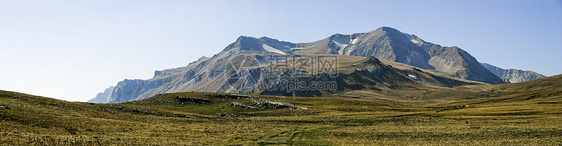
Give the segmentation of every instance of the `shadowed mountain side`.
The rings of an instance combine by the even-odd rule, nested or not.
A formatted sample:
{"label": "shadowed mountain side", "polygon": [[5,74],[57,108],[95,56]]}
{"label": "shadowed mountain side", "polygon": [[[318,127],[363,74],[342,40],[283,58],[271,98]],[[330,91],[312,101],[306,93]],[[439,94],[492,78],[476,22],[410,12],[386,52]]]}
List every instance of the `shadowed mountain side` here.
{"label": "shadowed mountain side", "polygon": [[472,103],[493,102],[524,101],[539,98],[543,98],[548,97],[548,99],[542,99],[545,104],[550,102],[550,100],[558,100],[562,99],[562,75],[558,75],[529,81],[516,83],[493,85],[480,85],[462,86],[451,88],[429,89],[422,91],[410,90],[409,92],[391,91],[387,94],[382,94],[378,92],[366,90],[362,91],[354,91],[346,94],[369,99],[378,99],[391,100],[396,102],[411,103],[439,103],[448,104],[461,103],[469,101]]}
{"label": "shadowed mountain side", "polygon": [[[346,60],[338,62],[338,74],[333,76],[325,74],[293,78],[294,82],[313,83],[326,83],[335,82],[336,89],[320,90],[301,90],[290,88],[286,88],[280,89],[276,88],[272,89],[265,89],[259,94],[272,95],[299,96],[341,96],[348,92],[355,90],[367,90],[384,94],[393,90],[413,90],[420,91],[426,89],[430,89],[442,87],[451,87],[465,85],[481,85],[485,83],[459,79],[442,75],[418,68],[403,64],[392,62],[387,62],[399,67],[397,68],[385,64],[377,58],[371,56],[366,58],[362,57],[342,55],[333,55],[338,57],[338,60]],[[271,83],[283,78],[280,77],[276,78],[263,80],[261,87],[271,85]],[[300,68],[298,66],[290,68]],[[283,87],[283,85],[273,85]]]}

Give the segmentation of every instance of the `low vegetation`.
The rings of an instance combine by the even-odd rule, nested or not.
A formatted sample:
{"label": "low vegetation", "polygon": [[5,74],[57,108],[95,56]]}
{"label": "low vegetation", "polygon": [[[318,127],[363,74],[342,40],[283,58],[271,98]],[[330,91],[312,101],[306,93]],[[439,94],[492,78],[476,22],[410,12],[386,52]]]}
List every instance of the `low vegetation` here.
{"label": "low vegetation", "polygon": [[[459,98],[445,102],[415,103],[348,98],[296,97],[190,92],[162,94],[143,100],[117,104],[95,104],[76,102],[71,102],[7,91],[0,91],[0,144],[17,145],[260,145],[264,144],[297,145],[351,145],[362,144],[423,145],[427,144],[454,145],[467,144],[474,145],[485,144],[518,145],[522,144],[539,145],[562,145],[562,97],[559,77],[552,80],[540,80],[532,83],[460,87],[425,93],[426,98],[435,98],[439,95],[443,95],[442,99]],[[256,101],[287,104],[302,108],[261,108]],[[257,108],[233,106],[233,102]]]}

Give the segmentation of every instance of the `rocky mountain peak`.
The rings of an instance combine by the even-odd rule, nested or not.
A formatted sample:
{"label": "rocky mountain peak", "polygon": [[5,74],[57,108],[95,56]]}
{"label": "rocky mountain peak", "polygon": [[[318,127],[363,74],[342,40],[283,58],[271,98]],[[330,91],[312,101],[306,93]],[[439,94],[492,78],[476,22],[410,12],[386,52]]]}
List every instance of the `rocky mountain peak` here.
{"label": "rocky mountain peak", "polygon": [[392,41],[394,41],[409,42],[411,39],[411,37],[406,36],[406,35],[398,30],[390,27],[382,27],[378,29],[374,32],[380,32],[384,33],[384,36],[390,37]]}
{"label": "rocky mountain peak", "polygon": [[385,26],[383,26],[379,28],[374,31],[381,31],[395,33],[402,33],[396,29],[395,29],[391,27]]}
{"label": "rocky mountain peak", "polygon": [[229,52],[231,53],[239,51],[248,51],[265,52],[281,54],[286,54],[290,52],[290,49],[295,47],[295,44],[288,42],[279,41],[279,40],[266,37],[257,38],[253,37],[244,36],[240,36],[237,40],[228,46],[222,51],[225,52]]}

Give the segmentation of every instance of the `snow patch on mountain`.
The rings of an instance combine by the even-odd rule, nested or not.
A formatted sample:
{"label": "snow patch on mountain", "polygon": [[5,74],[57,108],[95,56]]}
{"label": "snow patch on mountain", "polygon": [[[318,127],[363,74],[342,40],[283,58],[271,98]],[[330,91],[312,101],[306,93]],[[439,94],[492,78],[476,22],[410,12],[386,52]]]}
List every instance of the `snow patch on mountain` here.
{"label": "snow patch on mountain", "polygon": [[410,41],[416,44],[419,44],[419,41],[415,40],[416,39],[411,39]]}
{"label": "snow patch on mountain", "polygon": [[335,40],[332,40],[337,46],[341,48],[344,48],[349,45],[347,44],[341,43]]}
{"label": "snow patch on mountain", "polygon": [[297,50],[301,50],[305,48],[300,47],[296,47],[294,48],[290,48],[291,51]]}
{"label": "snow patch on mountain", "polygon": [[414,80],[418,80],[418,79],[415,75],[409,74],[408,73],[408,77],[409,77]]}
{"label": "snow patch on mountain", "polygon": [[265,50],[269,52],[281,54],[286,55],[286,53],[282,51],[277,49],[265,44],[262,45],[262,46]]}
{"label": "snow patch on mountain", "polygon": [[355,44],[359,42],[359,40],[357,39],[352,39],[350,43],[353,44]]}

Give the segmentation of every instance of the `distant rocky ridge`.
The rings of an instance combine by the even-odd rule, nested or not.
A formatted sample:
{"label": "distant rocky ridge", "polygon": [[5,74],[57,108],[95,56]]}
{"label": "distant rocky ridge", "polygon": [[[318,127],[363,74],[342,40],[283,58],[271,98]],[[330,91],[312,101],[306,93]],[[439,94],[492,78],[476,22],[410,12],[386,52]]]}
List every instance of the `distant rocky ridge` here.
{"label": "distant rocky ridge", "polygon": [[111,99],[111,95],[114,89],[114,86],[111,86],[107,88],[102,92],[98,93],[95,98],[93,98],[86,102],[93,103],[108,103]]}
{"label": "distant rocky ridge", "polygon": [[[123,102],[147,98],[160,93],[183,92],[190,91],[244,93],[259,93],[264,92],[272,94],[277,93],[253,87],[266,81],[258,70],[252,70],[242,73],[233,73],[226,69],[230,62],[244,62],[244,58],[237,58],[237,56],[248,56],[254,59],[254,64],[262,65],[267,64],[268,58],[271,54],[292,56],[321,55],[358,56],[368,57],[373,55],[376,59],[401,63],[415,67],[430,75],[424,75],[429,82],[413,80],[414,76],[412,69],[401,70],[392,67],[390,68],[403,75],[395,76],[402,79],[407,78],[417,84],[423,84],[428,86],[451,87],[469,84],[480,84],[464,81],[463,79],[495,84],[504,82],[497,76],[493,74],[483,66],[473,57],[465,51],[457,47],[444,47],[424,41],[414,35],[406,34],[389,27],[383,27],[374,31],[349,35],[335,34],[325,39],[309,43],[291,43],[265,37],[258,38],[243,36],[239,37],[235,42],[229,45],[222,51],[211,57],[203,57],[185,67],[156,71],[153,78],[146,80],[125,80],[118,83],[112,92],[109,102]],[[225,76],[232,76],[232,75],[252,77],[262,79],[254,83],[236,82],[225,84]],[[371,74],[367,72],[357,73],[355,77],[366,77],[377,78],[375,74]],[[298,96],[317,95],[326,95],[318,92],[296,93],[290,93]],[[234,88],[229,84],[235,84],[239,86],[247,86],[251,87],[243,90]],[[392,86],[383,81],[372,85],[379,85]],[[449,76],[449,77],[434,75],[431,71]],[[366,85],[356,85],[368,88],[372,88]],[[456,79],[450,77],[461,78]]]}
{"label": "distant rocky ridge", "polygon": [[532,80],[547,77],[543,75],[532,71],[526,71],[515,69],[503,69],[490,64],[484,63],[481,64],[492,73],[504,80],[511,82],[509,83],[514,83]]}

